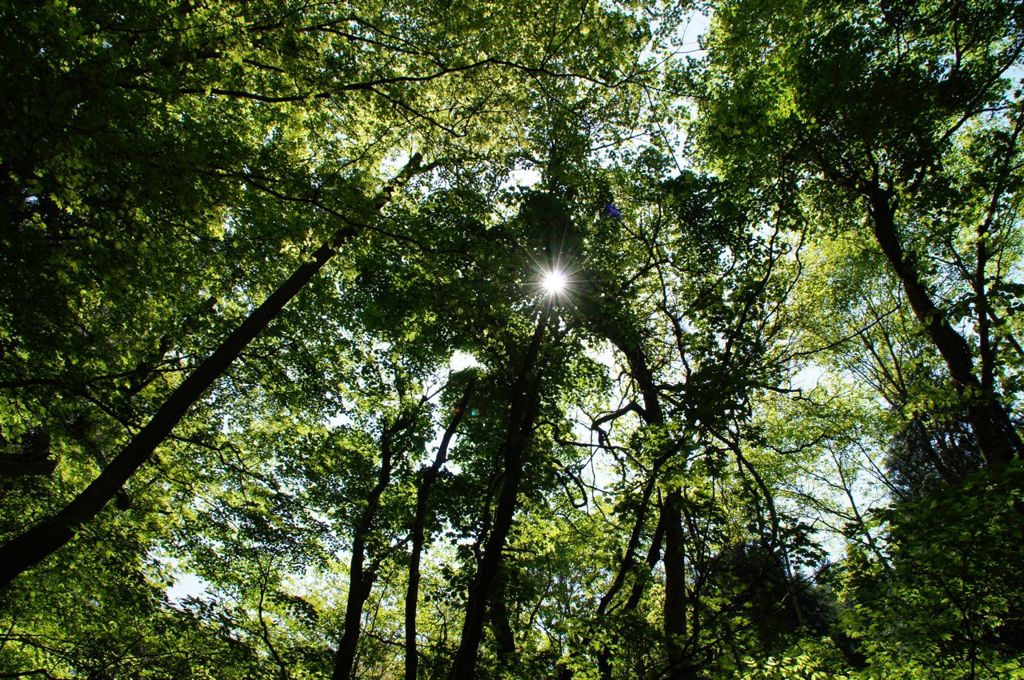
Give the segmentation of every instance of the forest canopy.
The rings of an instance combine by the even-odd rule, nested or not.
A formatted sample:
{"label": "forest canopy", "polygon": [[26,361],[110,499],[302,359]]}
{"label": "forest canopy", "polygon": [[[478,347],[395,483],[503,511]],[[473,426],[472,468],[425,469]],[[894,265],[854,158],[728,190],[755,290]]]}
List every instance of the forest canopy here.
{"label": "forest canopy", "polygon": [[0,678],[551,678],[561,680],[752,678],[1024,678],[1024,316],[1024,96],[1024,4],[1007,0],[412,1],[198,0],[30,0],[0,3]]}

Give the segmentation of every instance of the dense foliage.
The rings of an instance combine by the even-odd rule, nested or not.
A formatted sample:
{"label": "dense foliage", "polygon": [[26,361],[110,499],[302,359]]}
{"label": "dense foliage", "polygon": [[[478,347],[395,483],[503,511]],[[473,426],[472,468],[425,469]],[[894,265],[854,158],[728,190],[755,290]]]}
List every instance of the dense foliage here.
{"label": "dense foliage", "polygon": [[394,2],[30,0],[0,7],[0,677],[97,678],[730,678],[1024,678],[1024,347],[1024,220],[1024,5],[1006,0],[720,0],[696,3],[398,0]]}

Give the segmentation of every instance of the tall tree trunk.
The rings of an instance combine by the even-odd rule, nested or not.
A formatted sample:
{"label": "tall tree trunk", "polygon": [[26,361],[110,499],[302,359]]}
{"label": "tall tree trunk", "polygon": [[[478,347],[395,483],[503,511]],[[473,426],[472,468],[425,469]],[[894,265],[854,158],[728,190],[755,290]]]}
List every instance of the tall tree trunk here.
{"label": "tall tree trunk", "polygon": [[686,653],[687,617],[687,597],[685,581],[685,535],[683,531],[680,507],[682,500],[679,490],[672,490],[666,495],[662,508],[662,520],[665,531],[665,549],[663,559],[665,570],[665,597],[663,611],[663,631],[666,641],[666,649],[669,662],[668,677],[672,680],[689,680],[696,677],[695,672]]}
{"label": "tall tree trunk", "polygon": [[[365,570],[365,539],[369,529],[369,523],[361,522],[353,544],[350,565],[349,587],[346,602],[343,633],[336,650],[334,667],[332,676],[333,680],[347,680],[351,677],[355,662],[358,640],[361,633],[361,627],[363,607],[371,592],[375,575],[374,570]],[[364,513],[363,518],[373,520]]]}
{"label": "tall tree trunk", "polygon": [[[659,528],[664,532],[665,542],[663,561],[665,572],[665,592],[662,616],[662,624],[669,664],[669,678],[681,680],[696,677],[686,654],[684,641],[687,631],[687,598],[685,576],[685,541],[680,512],[681,495],[678,489],[670,489],[660,509]],[[643,418],[648,425],[660,426],[665,424],[665,418],[651,370],[641,347],[620,346],[630,366],[632,377],[636,381],[644,400]]]}
{"label": "tall tree trunk", "polygon": [[[599,602],[597,612],[599,617],[604,615],[608,612],[615,597],[625,584],[627,578],[635,565],[635,554],[642,538],[651,496],[656,486],[658,465],[656,465],[645,485],[640,501],[633,527],[614,579],[611,585]],[[627,611],[632,607],[626,607]],[[655,538],[660,539],[660,535]]]}
{"label": "tall tree trunk", "polygon": [[[659,515],[659,522],[648,549],[645,573],[636,573],[636,552],[639,547],[647,517],[651,496],[656,486],[658,472],[671,453],[667,451],[654,464],[650,477],[645,484],[631,533],[612,584],[599,601],[597,612],[598,619],[604,616],[611,610],[614,598],[621,590],[630,574],[634,573],[635,578],[630,589],[630,595],[623,607],[623,612],[631,612],[635,610],[648,583],[650,575],[660,557],[660,550],[664,535],[664,517]],[[608,680],[612,677],[611,650],[603,644],[597,651],[599,675],[603,680]]]}
{"label": "tall tree trunk", "polygon": [[[662,536],[672,543],[666,547],[663,559],[666,572],[666,589],[663,613],[663,630],[666,636],[666,648],[670,662],[670,670],[689,667],[679,656],[683,649],[676,644],[686,633],[686,603],[683,532],[676,503],[662,503],[657,529],[648,553],[647,565],[652,570],[654,566],[650,556],[658,556]],[[653,373],[638,341],[614,328],[603,327],[598,323],[606,338],[622,352],[628,363],[631,375],[640,390],[643,403],[641,418],[649,425],[664,425],[665,419]],[[673,450],[667,449],[655,462],[652,477],[645,489],[641,507],[618,571],[611,587],[599,604],[599,615],[608,609],[612,598],[624,585],[626,575],[634,566],[647,504],[656,482],[658,471],[671,455]],[[610,650],[604,647],[598,651],[599,675],[606,680],[611,677]],[[624,611],[629,611],[637,606],[643,591],[642,583],[636,582],[632,589]],[[678,497],[678,491],[669,493],[669,498]]]}
{"label": "tall tree trunk", "polygon": [[866,192],[875,237],[884,254],[900,280],[911,307],[945,362],[958,392],[965,395],[967,417],[976,436],[982,454],[990,467],[1006,465],[1022,448],[1020,437],[1012,425],[1004,406],[990,389],[985,389],[975,374],[971,352],[965,339],[952,326],[942,311],[937,308],[920,276],[914,259],[904,251],[895,223],[895,214],[890,193],[874,182]]}
{"label": "tall tree trunk", "polygon": [[[684,563],[685,553],[684,537],[679,510],[679,491],[671,490],[662,504],[657,529],[648,553],[647,566],[653,570],[663,536],[666,542],[663,560],[666,576],[662,623],[671,678],[693,678],[682,641],[686,634],[686,596]],[[639,388],[643,402],[641,416],[646,424],[654,426],[665,425],[665,419],[653,373],[641,346],[626,335],[613,330],[605,336],[625,355],[633,379]],[[655,484],[658,471],[673,453],[670,447],[655,462],[652,477],[645,489],[642,506],[612,587],[599,603],[599,613],[604,613],[613,597],[622,587],[627,572],[633,568],[647,502]],[[603,648],[597,652],[600,677],[611,678],[610,650]],[[629,611],[638,606],[643,590],[642,582],[635,582],[624,610]]]}
{"label": "tall tree trunk", "polygon": [[[654,463],[650,478],[645,485],[635,523],[620,563],[620,567],[612,584],[599,603],[598,614],[603,615],[608,609],[614,596],[619,592],[625,583],[626,577],[635,565],[635,554],[638,548],[651,495],[655,489],[659,470],[671,455],[671,449],[664,452]],[[640,388],[643,399],[642,418],[647,424],[658,425],[664,423],[664,417],[651,371],[641,349],[628,343],[620,337],[610,337],[610,339],[625,356],[630,367],[630,372]],[[664,523],[659,520],[659,528]]]}
{"label": "tall tree trunk", "polygon": [[475,381],[470,381],[455,408],[454,414],[443,435],[432,465],[424,471],[417,493],[417,503],[411,540],[412,544],[405,607],[405,680],[416,680],[418,670],[417,631],[416,619],[417,615],[421,556],[425,538],[425,528],[430,494],[437,477],[447,458],[447,453],[452,439],[465,412],[475,387]]}
{"label": "tall tree trunk", "polygon": [[345,612],[344,629],[335,657],[333,680],[346,680],[351,677],[354,666],[358,641],[360,634],[363,607],[371,592],[376,573],[376,566],[369,569],[364,568],[366,557],[366,544],[372,530],[382,495],[390,483],[394,459],[394,438],[404,429],[408,428],[415,420],[415,411],[408,411],[397,417],[394,423],[383,432],[381,439],[381,463],[378,472],[378,478],[367,499],[367,504],[356,526],[350,561],[350,582]]}
{"label": "tall tree trunk", "polygon": [[363,569],[364,560],[360,553],[366,547],[359,545],[360,554],[355,552],[357,546],[353,547],[350,574],[350,581],[344,620],[344,631],[336,651],[334,668],[332,676],[332,680],[347,680],[351,677],[355,662],[358,641],[361,631],[361,619],[364,605],[370,594],[375,574]]}
{"label": "tall tree trunk", "polygon": [[665,518],[662,514],[651,541],[645,560],[645,571],[636,578],[632,584],[629,597],[624,606],[624,611],[632,611],[637,608],[657,563],[662,559],[661,548],[665,535]]}
{"label": "tall tree trunk", "polygon": [[525,453],[539,409],[539,378],[535,371],[542,339],[551,313],[550,307],[543,310],[520,371],[513,382],[507,432],[501,448],[501,456],[504,466],[504,477],[492,528],[486,542],[483,556],[473,581],[470,586],[460,644],[450,674],[451,680],[464,680],[475,677],[475,666],[482,635],[489,594],[499,570],[505,541],[511,528],[523,470]]}
{"label": "tall tree trunk", "polygon": [[[234,330],[171,394],[147,423],[112,460],[93,481],[64,508],[0,547],[0,589],[5,588],[16,577],[69,542],[82,524],[91,521],[122,488],[127,481],[152,455],[156,447],[167,437],[189,409],[247,347],[324,266],[336,253],[338,248],[357,231],[356,226],[346,225],[335,232],[329,239]],[[378,212],[388,201],[396,186],[421,170],[420,157],[416,154],[397,178],[384,189],[375,202],[375,208]]]}
{"label": "tall tree trunk", "polygon": [[489,598],[490,627],[495,638],[499,672],[503,674],[508,673],[514,664],[516,659],[515,636],[510,623],[510,616],[506,602],[507,594],[506,584],[507,570],[503,569],[496,579]]}

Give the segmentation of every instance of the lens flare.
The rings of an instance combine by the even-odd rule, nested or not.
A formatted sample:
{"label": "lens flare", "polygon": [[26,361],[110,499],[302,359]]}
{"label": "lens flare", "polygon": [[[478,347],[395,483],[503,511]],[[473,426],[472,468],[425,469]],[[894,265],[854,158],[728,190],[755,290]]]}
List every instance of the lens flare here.
{"label": "lens flare", "polygon": [[542,287],[548,295],[557,295],[565,291],[568,281],[564,272],[559,270],[553,270],[544,274],[542,281]]}

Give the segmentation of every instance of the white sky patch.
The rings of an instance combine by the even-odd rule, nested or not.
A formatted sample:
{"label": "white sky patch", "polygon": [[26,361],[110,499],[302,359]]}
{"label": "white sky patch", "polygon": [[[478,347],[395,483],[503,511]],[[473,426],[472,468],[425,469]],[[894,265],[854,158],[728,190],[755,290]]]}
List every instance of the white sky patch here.
{"label": "white sky patch", "polygon": [[814,363],[810,363],[799,370],[793,377],[791,381],[791,385],[792,389],[799,389],[805,391],[811,391],[817,388],[819,384],[826,372],[825,368]]}
{"label": "white sky patch", "polygon": [[[702,59],[706,56],[706,52],[701,45],[701,41],[710,28],[711,15],[698,11],[693,11],[666,36],[655,27],[656,35],[640,53],[641,60],[655,64],[662,70]],[[657,124],[653,134],[672,154],[676,168],[681,171],[692,166],[692,162],[685,152],[685,124],[678,120],[661,124]],[[695,102],[689,98],[683,97],[675,100],[675,105],[681,118],[693,115],[695,111]],[[635,145],[639,140],[633,140]]]}
{"label": "white sky patch", "polygon": [[210,583],[199,576],[186,570],[181,564],[181,560],[170,555],[160,548],[150,553],[153,559],[160,565],[159,569],[164,570],[164,574],[171,578],[171,585],[166,591],[166,597],[172,605],[182,605],[186,598],[206,599],[210,592]]}
{"label": "white sky patch", "polygon": [[449,367],[452,372],[456,372],[470,368],[480,367],[481,365],[473,355],[463,351],[458,350],[453,353],[449,362]]}
{"label": "white sky patch", "polygon": [[605,366],[610,370],[614,370],[616,365],[614,346],[609,342],[604,340],[600,340],[595,342],[589,341],[584,344],[584,354],[589,358]]}
{"label": "white sky patch", "polygon": [[[580,454],[590,456],[589,462],[580,472],[592,488],[590,500],[600,504],[605,496],[604,490],[609,489],[618,478],[617,465],[613,456],[605,450],[596,448],[588,454]],[[598,341],[589,341],[584,344],[584,353],[588,358],[605,367],[612,377],[618,374],[620,369],[617,362],[616,350],[610,342],[603,340]],[[574,425],[572,431],[574,440],[595,447],[601,443],[596,432],[590,428],[591,418],[601,413],[588,413],[578,406],[572,416]],[[623,396],[620,391],[621,386],[613,381],[612,391],[605,396],[607,402],[604,408],[610,411],[616,408]],[[630,416],[619,421],[620,431],[629,429]],[[587,509],[591,512],[597,512],[597,505],[590,503]],[[612,435],[613,443],[621,443],[618,435]],[[611,425],[605,424],[604,428],[607,432]]]}
{"label": "white sky patch", "polygon": [[340,412],[327,419],[326,423],[325,423],[328,428],[335,428],[343,426],[349,426],[353,423],[351,417],[345,412]]}
{"label": "white sky patch", "polygon": [[708,31],[710,24],[710,16],[696,10],[680,27],[672,38],[672,42],[679,50],[676,54],[684,56],[688,59],[699,59],[705,57],[706,51],[700,46],[700,38]]}
{"label": "white sky patch", "polygon": [[393,150],[391,154],[383,159],[381,165],[381,170],[384,177],[391,177],[401,172],[412,158],[412,152],[408,150],[398,149]]}
{"label": "white sky patch", "polygon": [[[419,465],[430,465],[436,454],[442,441],[447,421],[451,414],[439,413],[440,422],[436,423],[433,439],[426,444],[425,448],[420,454]],[[457,349],[450,358],[448,367],[449,375],[470,368],[478,368],[482,365],[472,354]],[[430,402],[436,410],[440,405],[441,390],[438,390]],[[449,460],[446,464],[446,468],[453,472],[457,473],[461,470],[458,465]],[[434,376],[439,385],[447,380],[441,370]],[[457,431],[450,442],[449,451],[456,446],[459,436]]]}
{"label": "white sky patch", "polygon": [[526,169],[517,169],[510,172],[509,175],[508,184],[512,186],[523,187],[533,187],[541,181],[541,174],[536,168],[528,168]]}
{"label": "white sky patch", "polygon": [[179,604],[188,598],[202,599],[208,592],[209,584],[203,579],[195,574],[187,573],[176,573],[173,585],[166,592],[168,600],[175,604]]}

